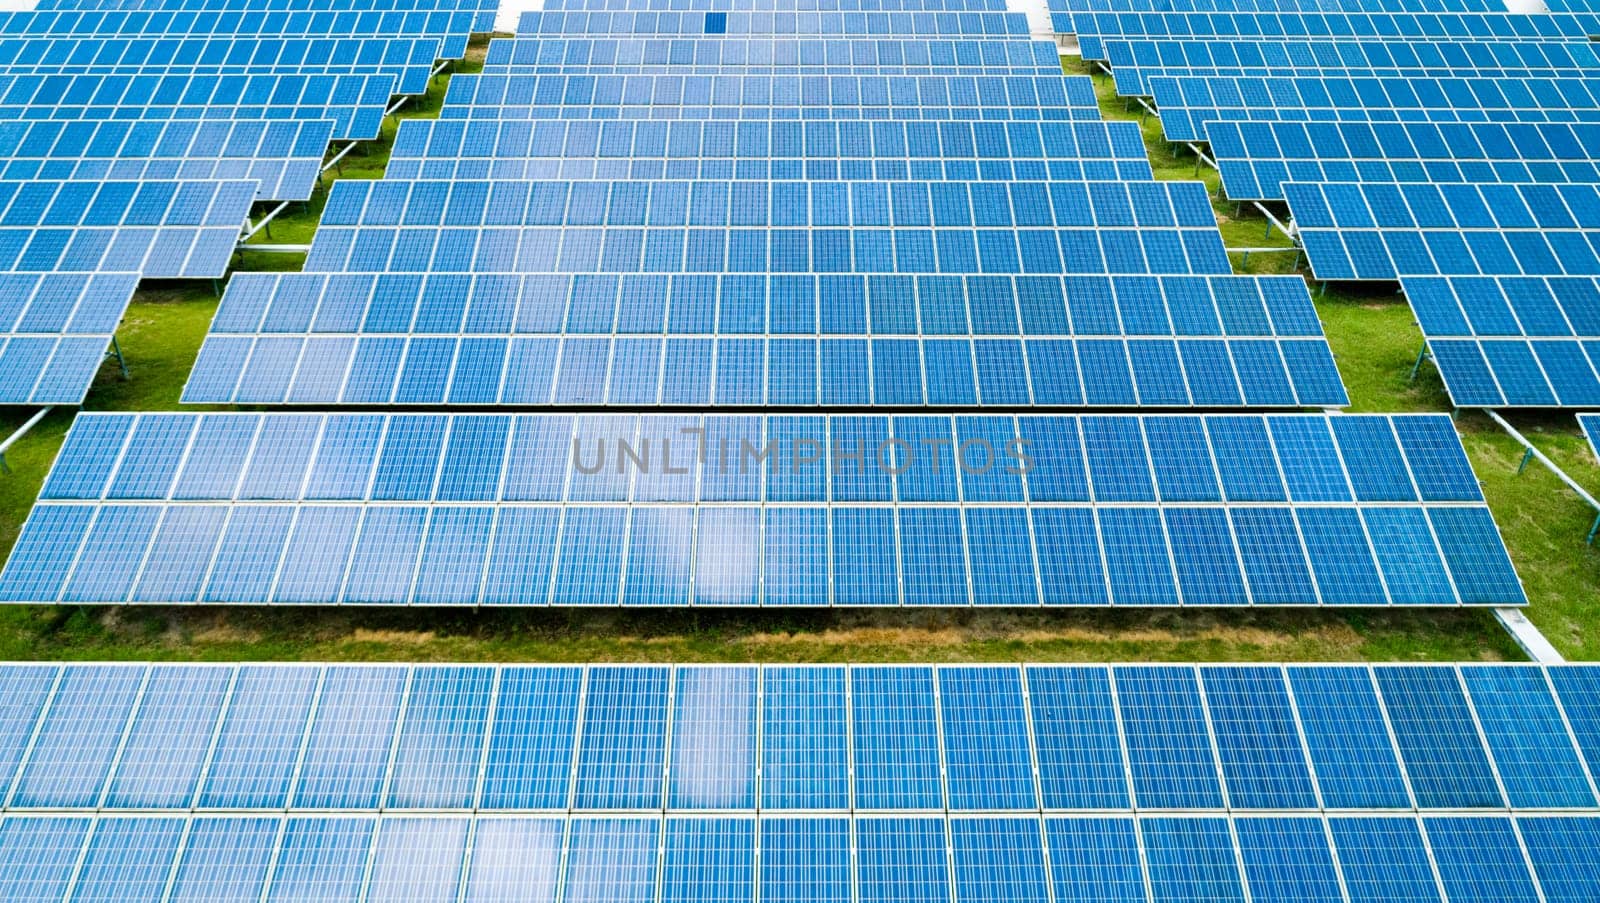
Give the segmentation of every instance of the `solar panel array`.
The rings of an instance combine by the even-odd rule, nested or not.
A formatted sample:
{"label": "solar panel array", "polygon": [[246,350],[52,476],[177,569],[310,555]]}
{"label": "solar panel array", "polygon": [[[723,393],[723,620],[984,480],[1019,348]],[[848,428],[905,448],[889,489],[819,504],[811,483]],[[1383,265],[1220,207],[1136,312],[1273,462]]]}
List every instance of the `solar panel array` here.
{"label": "solar panel array", "polygon": [[1294,182],[1453,183],[1600,183],[1600,125],[1555,123],[1521,124],[1494,123],[1230,122],[1213,120],[1206,123],[1210,155],[1216,161],[1225,194],[1235,200],[1285,200],[1284,185]]}
{"label": "solar panel array", "polygon": [[362,603],[441,605],[1027,605],[1520,604],[1525,600],[1450,422],[1444,416],[814,416],[81,414],[0,579],[0,600],[17,602]]}
{"label": "solar panel array", "polygon": [[1357,41],[1272,40],[1242,41],[1159,40],[1107,41],[1106,52],[1119,95],[1149,95],[1147,84],[1150,76],[1270,76],[1348,74],[1370,77],[1393,77],[1581,75],[1600,66],[1600,59],[1586,41],[1534,43],[1496,42],[1427,42],[1381,43]]}
{"label": "solar panel array", "polygon": [[392,94],[425,92],[436,58],[460,57],[475,20],[491,26],[493,13],[476,0],[372,0],[357,7],[341,0],[163,2],[54,4],[54,10],[0,15],[0,252],[7,272],[45,274],[0,309],[0,404],[78,404],[86,393],[138,282],[124,275],[169,278],[220,278],[251,223],[254,202],[311,199],[331,141],[377,138]]}
{"label": "solar panel array", "polygon": [[231,287],[186,390],[185,400],[310,404],[476,404],[643,407],[864,406],[1332,407],[1346,399],[1302,286],[1292,281],[1233,276],[1202,185],[1154,183],[1136,126],[1101,122],[1089,81],[1062,77],[1049,44],[1019,40],[1023,18],[983,3],[934,14],[769,10],[725,11],[616,9],[528,13],[518,40],[492,42],[484,74],[454,76],[439,121],[402,126],[388,179],[335,187],[306,266],[319,275],[239,280]]}
{"label": "solar panel array", "polygon": [[6,698],[0,887],[8,900],[155,899],[929,900],[1170,899],[1479,899],[1488,881],[1502,900],[1580,901],[1596,892],[1597,670],[1591,667],[1416,666],[642,667],[16,665],[0,670]]}
{"label": "solar panel array", "polygon": [[[407,123],[387,178],[335,186],[302,273],[242,275],[232,280],[183,395],[192,403],[603,408],[616,415],[293,414],[84,418],[3,573],[7,601],[599,605],[1522,604],[1525,600],[1452,428],[1445,419],[1224,416],[1014,416],[1030,408],[1206,409],[1339,407],[1347,400],[1301,279],[1232,275],[1203,185],[1153,181],[1135,124],[1101,122],[1089,80],[1063,77],[1024,34],[1024,18],[983,3],[936,12],[751,9],[556,8],[524,17],[521,38],[491,45],[487,72],[453,77],[439,121]],[[687,428],[759,455],[781,445],[804,462],[741,458],[735,475],[695,458],[656,473],[645,459],[589,480],[572,439],[610,440],[613,457],[665,449]],[[993,460],[976,475],[954,457],[911,465],[904,448],[985,447]],[[1042,443],[1043,469],[991,474],[1030,442]],[[329,496],[324,470],[345,468]]]}
{"label": "solar panel array", "polygon": [[1184,3],[1196,12],[1106,10],[1100,0],[1051,0],[1055,28],[1077,33],[1085,56],[1112,68],[1119,93],[1152,95],[1169,141],[1207,143],[1230,199],[1287,203],[1290,233],[1301,243],[1316,279],[1398,281],[1415,311],[1431,356],[1459,406],[1580,408],[1600,405],[1600,373],[1590,355],[1600,344],[1591,277],[1600,274],[1591,213],[1600,179],[1593,50],[1586,39],[1597,30],[1591,9],[1581,4],[1552,5],[1555,14],[1497,14],[1469,2],[1434,3],[1426,16],[1399,2],[1361,2],[1326,11],[1321,2],[1286,11],[1257,12],[1251,3]]}

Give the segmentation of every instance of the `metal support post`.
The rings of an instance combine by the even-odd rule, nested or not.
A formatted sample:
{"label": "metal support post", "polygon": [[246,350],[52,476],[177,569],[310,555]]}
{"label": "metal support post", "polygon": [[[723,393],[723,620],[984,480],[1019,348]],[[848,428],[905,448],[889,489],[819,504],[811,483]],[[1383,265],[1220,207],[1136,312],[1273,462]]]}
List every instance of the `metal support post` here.
{"label": "metal support post", "polygon": [[1597,517],[1584,542],[1592,544],[1595,537],[1600,531],[1600,502],[1563,471],[1549,458],[1492,409],[1484,408],[1483,412],[1509,435],[1525,448],[1524,466],[1529,456],[1537,460],[1553,473],[1557,478],[1597,512]]}
{"label": "metal support post", "polygon": [[129,377],[129,372],[116,337],[113,335],[111,341],[111,354],[117,361],[121,378],[126,381]]}
{"label": "metal support post", "polygon": [[0,443],[0,473],[10,474],[11,470],[4,455],[10,447],[27,433],[53,410],[53,406],[46,406],[38,411],[21,425],[13,434]]}
{"label": "metal support post", "polygon": [[1425,341],[1421,348],[1408,377],[1408,382],[1414,382],[1418,375],[1423,364],[1430,356],[1428,345]]}

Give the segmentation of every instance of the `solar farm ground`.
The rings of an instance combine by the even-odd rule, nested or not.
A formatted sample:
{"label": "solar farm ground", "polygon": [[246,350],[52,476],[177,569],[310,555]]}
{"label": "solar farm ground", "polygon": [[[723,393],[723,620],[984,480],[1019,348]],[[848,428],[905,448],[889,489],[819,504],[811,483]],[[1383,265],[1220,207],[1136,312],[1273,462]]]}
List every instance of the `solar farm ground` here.
{"label": "solar farm ground", "polygon": [[[86,608],[65,606],[0,608],[0,659],[122,659],[564,661],[975,661],[1172,660],[1185,661],[1486,660],[1519,658],[1521,654],[1487,611],[1181,610],[1148,611],[638,612],[583,610],[492,612],[310,609]],[[1531,602],[1526,613],[1568,658],[1600,658],[1600,552],[1582,542],[1594,513],[1547,472],[1536,467],[1519,474],[1521,448],[1481,414],[1463,414],[1457,426]],[[1355,412],[1448,411],[1450,402],[1435,371],[1425,366],[1414,383],[1406,378],[1422,339],[1407,303],[1397,294],[1358,294],[1330,287],[1316,303]],[[85,410],[173,410],[218,301],[207,284],[145,282],[117,334],[133,378],[122,382],[113,363],[101,368]],[[58,410],[7,453],[13,473],[0,480],[0,557],[9,550],[71,421],[70,410]],[[1570,414],[1521,415],[1512,421],[1582,484],[1600,488],[1600,471]],[[1228,247],[1287,246],[1260,215],[1221,201],[1216,209]],[[1157,177],[1191,180],[1197,176],[1193,154],[1174,154],[1152,116],[1143,128]],[[258,242],[309,243],[324,194],[306,209],[286,212]],[[344,157],[342,178],[378,178],[384,170],[392,122],[383,141]],[[1255,254],[1234,263],[1244,273],[1290,272],[1294,254]],[[439,78],[425,99],[402,110],[401,117],[436,117],[448,79]],[[244,269],[298,269],[299,255],[246,253]],[[1102,74],[1095,80],[1106,117],[1136,119]],[[488,42],[480,37],[456,72],[478,69]],[[23,417],[0,416],[0,435],[14,431]],[[1197,174],[1216,190],[1217,174],[1203,166]],[[1073,60],[1068,72],[1089,72]]]}

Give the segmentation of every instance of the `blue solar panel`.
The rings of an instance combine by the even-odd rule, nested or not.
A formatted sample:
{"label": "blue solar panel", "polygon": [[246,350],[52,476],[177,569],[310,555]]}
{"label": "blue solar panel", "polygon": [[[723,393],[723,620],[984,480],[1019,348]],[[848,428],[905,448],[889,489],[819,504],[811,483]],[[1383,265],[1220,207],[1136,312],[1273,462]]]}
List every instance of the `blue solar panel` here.
{"label": "blue solar panel", "polygon": [[786,121],[608,120],[465,120],[408,120],[401,122],[386,175],[390,179],[678,179],[883,180],[1149,180],[1149,163],[1135,123],[1068,121],[1023,122]]}
{"label": "blue solar panel", "polygon": [[1498,42],[1361,41],[1328,39],[1211,41],[1198,38],[1181,40],[1164,38],[1103,41],[1103,49],[1119,95],[1149,95],[1147,79],[1153,76],[1318,76],[1357,75],[1363,77],[1524,77],[1561,74],[1577,75],[1600,66],[1600,57],[1582,41],[1526,43]]}
{"label": "blue solar panel", "polygon": [[[0,684],[48,698],[31,716],[22,774],[31,796],[10,796],[0,829],[0,883],[10,899],[62,899],[69,884],[87,899],[346,898],[423,899],[490,899],[564,886],[572,899],[681,899],[748,900],[758,881],[765,900],[1033,900],[1098,898],[1183,900],[1256,899],[1350,900],[1585,899],[1596,827],[1596,800],[1523,796],[1466,807],[1429,789],[1436,781],[1413,750],[1418,712],[1455,720],[1438,703],[1444,681],[1573,687],[1593,669],[1560,666],[1070,667],[899,666],[792,668],[710,667],[409,666],[13,665],[0,668]],[[1199,744],[1267,750],[1284,729],[1271,714],[1253,727],[1228,711],[1230,694],[1262,689],[1270,702],[1292,687],[1297,712],[1309,686],[1384,686],[1380,725],[1392,725],[1421,809],[1370,800],[1287,798],[1271,771],[1230,769],[1225,751],[1229,813],[1217,788],[1175,814],[1169,797],[1114,800],[1044,798],[1002,816],[989,800],[953,790],[946,808],[940,774],[959,776],[971,759],[964,724],[977,722],[964,687],[990,694],[997,737],[1012,736],[1015,715],[1066,675],[1107,691],[1115,678],[1111,750],[1138,773],[1156,749],[1166,764],[1154,780],[1177,789],[1185,783],[1173,753],[1186,742],[1149,743],[1159,715]],[[823,785],[872,765],[881,774],[849,795],[788,803],[804,813],[756,815],[754,741],[770,710],[799,712],[809,705],[821,722],[855,710],[838,755],[813,763]],[[1482,719],[1487,746],[1467,734],[1494,780],[1519,787],[1524,762],[1571,754],[1570,738],[1549,732],[1519,733],[1520,759],[1509,759],[1495,718]],[[364,787],[373,762],[383,793],[283,802],[290,780],[304,787],[336,760]],[[282,789],[262,796],[172,793],[174,777],[238,785],[241,764],[253,773],[281,772]],[[142,738],[157,721],[173,726],[180,753],[173,770],[140,767]],[[927,737],[926,799],[907,797],[916,747],[898,743],[914,704]],[[1024,773],[1046,762],[1038,719],[1021,719]],[[1289,714],[1320,769],[1319,746],[1350,747]],[[848,690],[821,697],[798,677],[848,681]],[[553,794],[490,797],[490,787],[558,787]],[[438,763],[441,780],[431,788],[413,780],[423,762]],[[618,791],[643,794],[632,801],[595,782],[602,760]],[[1584,709],[1562,705],[1554,715],[1577,724]],[[741,698],[728,719],[710,701]],[[333,805],[347,814],[301,811]],[[361,715],[352,701],[375,702]]]}
{"label": "blue solar panel", "polygon": [[[1343,416],[974,416],[921,418],[569,415],[85,415],[68,442],[0,581],[0,596],[11,601],[253,601],[452,604],[1105,604],[1218,604],[1197,580],[1202,568],[1232,567],[1255,604],[1339,603],[1507,604],[1523,598],[1449,420],[1431,416],[1348,418],[1374,429],[1328,431]],[[1335,562],[1309,557],[1294,535],[1319,512],[1341,516],[1331,525],[1350,532]],[[1200,464],[1225,475],[1221,485],[1155,489],[1151,473],[1166,473],[1210,444]],[[1327,465],[1312,473],[1284,463],[1314,451]],[[943,436],[952,448],[935,475],[929,442]],[[1346,597],[1375,579],[1375,596]],[[702,428],[708,438],[705,463],[696,461]],[[1189,445],[1144,438],[1190,435]],[[1407,490],[1400,498],[1385,487],[1398,479]],[[1204,540],[1209,557],[1187,557]],[[1062,532],[1082,519],[1088,533]],[[763,520],[754,505],[776,503]]]}
{"label": "blue solar panel", "polygon": [[1222,818],[1184,818],[1160,817],[1141,820],[1140,825],[1152,898],[1159,901],[1245,901],[1239,865],[1228,821]]}
{"label": "blue solar panel", "polygon": [[[1590,277],[1522,277],[1454,276],[1406,278],[1402,283],[1428,341],[1429,350],[1453,399],[1462,406],[1586,407],[1600,401],[1600,378],[1590,354],[1600,329],[1591,312],[1597,284]],[[1584,235],[1570,232],[1558,237],[1564,259],[1582,261],[1573,239]],[[1506,236],[1526,247],[1533,232],[1506,232]],[[1475,239],[1478,233],[1461,233]]]}
{"label": "blue solar panel", "polygon": [[[555,277],[503,275],[409,277],[368,274],[242,275],[230,283],[184,400],[257,402],[686,405],[982,404],[1287,406],[1343,404],[1345,396],[1301,281],[1288,277],[1136,278],[965,276],[864,277],[835,275],[664,276],[620,275]],[[923,378],[896,383],[882,361],[900,361]],[[683,372],[682,363],[716,360],[716,371]],[[907,311],[898,300],[911,291],[921,298],[920,311]]]}
{"label": "blue solar panel", "polygon": [[1160,114],[1165,137],[1170,141],[1204,141],[1208,121],[1319,121],[1386,122],[1401,120],[1440,123],[1600,123],[1594,80],[1581,77],[1406,78],[1318,77],[1246,77],[1152,76],[1147,82]]}
{"label": "blue solar panel", "polygon": [[181,178],[187,180],[255,180],[257,200],[309,200],[334,126],[333,121],[241,120],[225,121],[183,120],[151,121],[15,121],[0,123],[0,153],[5,159],[0,176],[10,181],[35,179],[145,181]]}
{"label": "blue solar panel", "polygon": [[1224,777],[1228,784],[1230,804],[1237,808],[1314,808],[1316,799],[1302,739],[1299,734],[1284,675],[1279,669],[1264,667],[1204,672],[1204,690]]}
{"label": "blue solar panel", "polygon": [[1581,184],[1544,184],[1289,183],[1283,188],[1314,274],[1321,279],[1393,280],[1397,278],[1447,276],[1600,276],[1600,255],[1589,241],[1600,186]]}
{"label": "blue solar panel", "polygon": [[744,72],[787,71],[804,64],[808,74],[950,74],[963,69],[990,75],[1061,71],[1057,48],[1051,42],[988,38],[971,35],[934,38],[896,35],[873,39],[799,36],[791,38],[754,34],[743,36],[653,38],[621,35],[590,38],[552,36],[535,39],[496,40],[488,46],[483,71],[489,74],[598,73],[733,69]]}
{"label": "blue solar panel", "polygon": [[1240,856],[1252,901],[1343,901],[1338,872],[1331,854],[1326,827],[1320,819],[1307,818],[1266,817],[1237,820],[1234,825],[1237,836]]}
{"label": "blue solar panel", "polygon": [[1580,39],[1600,29],[1592,15],[1548,15],[1506,14],[1498,8],[1485,13],[1442,13],[1434,3],[1416,13],[1360,12],[1286,11],[1275,5],[1268,11],[1179,12],[1166,10],[1151,12],[1092,12],[1052,14],[1057,32],[1076,34],[1085,60],[1105,59],[1105,44],[1108,39],[1145,36],[1172,37],[1192,35],[1207,39],[1237,37],[1246,39],[1311,37],[1320,38],[1397,38],[1405,40],[1474,40],[1531,38]]}
{"label": "blue solar panel", "polygon": [[1206,134],[1228,198],[1239,200],[1284,200],[1284,184],[1300,182],[1581,183],[1600,182],[1600,171],[1591,160],[1600,149],[1600,126],[1580,123],[1477,123],[1231,122],[1214,120],[1206,123]]}
{"label": "blue solar panel", "polygon": [[5,298],[0,301],[0,404],[80,404],[106,355],[108,346],[138,283],[137,274],[56,272],[41,275],[15,274],[0,276]]}
{"label": "blue solar panel", "polygon": [[[7,205],[0,217],[0,248],[6,253],[7,269],[14,272],[138,272],[146,276],[196,278],[223,275],[256,192],[255,181],[115,181],[42,181],[0,182],[0,196]],[[109,320],[109,305],[97,290],[93,296],[97,307],[84,311]]]}
{"label": "blue solar panel", "polygon": [[1382,901],[1437,901],[1441,899],[1430,856],[1424,842],[1418,822],[1409,817],[1355,817],[1330,819],[1328,825],[1350,900],[1365,903],[1378,903]]}
{"label": "blue solar panel", "polygon": [[222,35],[176,38],[0,38],[0,62],[9,74],[60,75],[108,74],[117,75],[193,75],[254,74],[393,75],[397,80],[396,94],[425,94],[440,44],[437,39],[373,38],[230,38]]}
{"label": "blue solar panel", "polygon": [[268,119],[333,120],[333,138],[342,140],[377,139],[387,103],[396,86],[393,75],[209,75],[183,76],[94,74],[73,76],[15,75],[0,77],[0,121],[45,118],[77,120],[99,120],[137,112],[140,119],[158,121],[208,118],[250,120]]}
{"label": "blue solar panel", "polygon": [[1526,857],[1514,832],[1511,819],[1502,817],[1453,819],[1423,819],[1429,844],[1447,899],[1455,900],[1537,901],[1539,897],[1530,873]]}
{"label": "blue solar panel", "polygon": [[1392,667],[1374,669],[1393,732],[1419,807],[1451,806],[1458,808],[1498,807],[1504,804],[1498,783],[1479,738],[1479,729],[1454,669],[1440,667]]}
{"label": "blue solar panel", "polygon": [[239,10],[223,11],[72,11],[12,12],[0,14],[0,34],[22,36],[59,38],[68,36],[97,37],[289,37],[432,37],[440,40],[439,57],[458,60],[464,56],[470,34],[479,18],[477,12],[439,12],[392,10],[350,11]]}
{"label": "blue solar panel", "polygon": [[1026,37],[1030,33],[1025,15],[1003,12],[885,12],[871,16],[832,11],[737,11],[725,13],[720,31],[712,32],[711,12],[643,12],[608,10],[591,12],[529,11],[521,14],[516,32],[520,36],[555,34],[570,36],[588,34],[608,35],[631,34],[700,36],[712,33],[735,35],[783,35],[896,36],[976,35]]}

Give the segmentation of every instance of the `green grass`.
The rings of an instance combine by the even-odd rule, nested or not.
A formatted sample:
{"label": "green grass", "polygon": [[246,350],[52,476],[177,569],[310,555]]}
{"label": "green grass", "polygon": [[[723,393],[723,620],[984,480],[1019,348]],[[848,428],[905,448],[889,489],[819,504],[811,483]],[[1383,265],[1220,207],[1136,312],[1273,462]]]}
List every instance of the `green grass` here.
{"label": "green grass", "polygon": [[[1492,660],[1521,656],[1489,614],[1479,611],[1202,611],[1056,610],[1052,611],[628,612],[613,610],[506,611],[132,607],[114,608],[0,606],[0,659],[616,661],[1151,661]],[[1519,448],[1484,418],[1476,414],[1459,420],[1466,446],[1532,600],[1529,615],[1569,658],[1600,658],[1600,562],[1583,541],[1592,513],[1548,473],[1535,467],[1518,476]],[[1335,287],[1316,302],[1356,411],[1446,411],[1450,405],[1435,371],[1426,366],[1415,383],[1406,378],[1422,339],[1402,297],[1349,295]],[[103,369],[85,406],[92,410],[175,410],[181,388],[217,304],[208,284],[145,284],[118,333],[133,378],[122,382],[111,364]],[[70,412],[57,411],[11,451],[12,475],[0,479],[0,555],[9,548],[70,421]],[[1600,488],[1600,473],[1569,417],[1517,420],[1522,429],[1582,483]],[[1219,223],[1229,247],[1286,247],[1289,242],[1256,212],[1219,202]],[[1195,179],[1195,157],[1186,149],[1174,154],[1152,117],[1143,126],[1158,178]],[[308,243],[321,208],[321,195],[305,208],[287,211],[258,242]],[[346,156],[341,178],[377,178],[387,160],[386,144]],[[1296,255],[1273,253],[1233,258],[1243,272],[1293,272]],[[247,252],[245,269],[295,269],[299,256]],[[1097,82],[1107,116],[1135,119],[1102,76]],[[401,116],[437,116],[442,80],[428,98],[401,111]],[[0,434],[8,434],[23,417],[0,416]],[[1216,193],[1216,173],[1202,166],[1199,177]]]}

